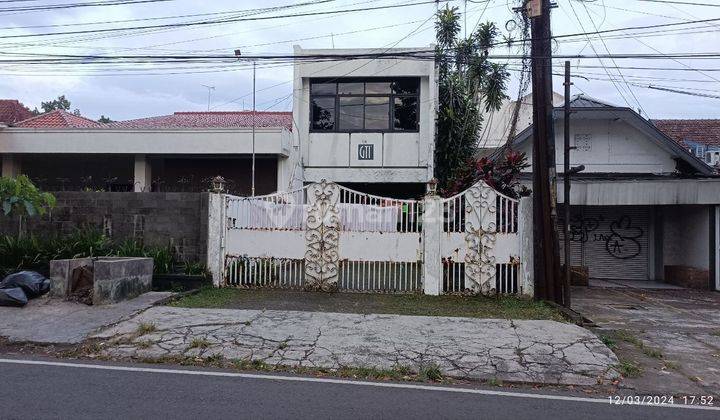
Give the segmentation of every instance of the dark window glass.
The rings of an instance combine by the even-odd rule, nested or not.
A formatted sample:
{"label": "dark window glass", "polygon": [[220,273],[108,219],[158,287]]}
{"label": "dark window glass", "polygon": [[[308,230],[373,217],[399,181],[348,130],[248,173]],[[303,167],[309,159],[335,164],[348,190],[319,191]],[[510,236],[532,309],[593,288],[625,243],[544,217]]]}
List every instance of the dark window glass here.
{"label": "dark window glass", "polygon": [[419,127],[419,115],[418,108],[420,91],[419,78],[405,77],[396,79],[386,78],[367,78],[315,79],[310,80],[311,118],[311,130],[318,131],[353,132],[358,131],[417,131]]}
{"label": "dark window glass", "polygon": [[418,98],[415,96],[409,96],[405,97],[394,97],[394,130],[410,131],[418,130]]}
{"label": "dark window glass", "polygon": [[363,115],[364,97],[339,97],[339,130],[363,130]]}
{"label": "dark window glass", "polygon": [[352,83],[338,83],[338,94],[343,95],[362,95],[364,92],[364,83],[360,82],[356,83],[354,82]]}
{"label": "dark window glass", "polygon": [[336,83],[316,82],[311,84],[311,94],[319,94],[336,95]]}
{"label": "dark window glass", "polygon": [[333,130],[335,127],[335,97],[315,97],[311,99],[312,105],[312,130]]}
{"label": "dark window glass", "polygon": [[417,94],[419,90],[419,83],[417,79],[399,79],[392,82],[392,90],[394,94]]}
{"label": "dark window glass", "polygon": [[365,130],[385,130],[389,129],[389,97],[365,97],[365,113],[364,117],[365,121]]}
{"label": "dark window glass", "polygon": [[369,95],[370,94],[387,94],[391,93],[391,82],[367,82],[365,85],[365,93]]}

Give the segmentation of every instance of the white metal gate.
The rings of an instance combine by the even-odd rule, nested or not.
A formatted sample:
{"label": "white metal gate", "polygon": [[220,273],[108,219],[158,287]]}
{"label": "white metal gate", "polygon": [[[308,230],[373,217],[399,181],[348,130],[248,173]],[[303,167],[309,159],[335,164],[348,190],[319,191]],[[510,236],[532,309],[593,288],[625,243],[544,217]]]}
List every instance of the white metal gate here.
{"label": "white metal gate", "polygon": [[220,196],[217,206],[222,215],[210,218],[210,224],[221,223],[216,233],[222,238],[217,248],[208,242],[208,265],[217,264],[216,284],[221,286],[291,288],[328,291],[337,290],[349,291],[405,293],[422,292],[430,294],[467,292],[488,294],[503,293],[533,293],[527,270],[522,270],[521,243],[532,241],[519,235],[523,224],[531,224],[521,214],[531,214],[518,201],[497,192],[482,182],[455,196],[445,199],[430,195],[421,200],[403,200],[361,193],[324,180],[293,191],[255,197]]}
{"label": "white metal gate", "polygon": [[441,244],[443,271],[443,291],[447,293],[468,292],[479,292],[484,294],[503,293],[515,293],[519,291],[520,242],[518,237],[519,217],[519,202],[496,191],[481,181],[463,192],[442,201],[443,223],[443,240]]}
{"label": "white metal gate", "polygon": [[323,182],[309,185],[299,190],[259,197],[226,197],[226,240],[225,285],[254,286],[324,290],[395,292],[416,292],[422,290],[422,202],[413,200],[401,200],[364,194],[329,182]]}

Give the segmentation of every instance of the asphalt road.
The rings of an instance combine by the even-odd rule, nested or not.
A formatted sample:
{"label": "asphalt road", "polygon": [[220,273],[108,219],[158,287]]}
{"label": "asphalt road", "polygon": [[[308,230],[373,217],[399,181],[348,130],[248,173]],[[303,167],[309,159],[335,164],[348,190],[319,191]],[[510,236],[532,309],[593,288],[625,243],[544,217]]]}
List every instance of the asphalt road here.
{"label": "asphalt road", "polygon": [[267,418],[319,419],[324,418],[343,419],[362,418],[423,419],[427,418],[558,419],[703,419],[720,419],[720,411],[650,406],[620,406],[573,397],[521,393],[497,392],[499,388],[476,389],[427,386],[420,384],[397,384],[361,382],[289,376],[255,375],[142,365],[106,365],[69,361],[41,359],[22,361],[16,359],[0,359],[0,418],[134,419],[170,418],[174,419]]}

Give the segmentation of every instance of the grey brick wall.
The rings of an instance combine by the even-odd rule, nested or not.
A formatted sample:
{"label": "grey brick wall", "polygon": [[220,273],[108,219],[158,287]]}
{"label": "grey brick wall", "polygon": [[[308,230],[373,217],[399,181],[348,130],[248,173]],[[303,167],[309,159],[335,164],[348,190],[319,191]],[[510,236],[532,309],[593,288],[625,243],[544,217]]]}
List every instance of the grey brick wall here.
{"label": "grey brick wall", "polygon": [[[68,233],[77,228],[91,226],[103,230],[113,240],[118,242],[127,239],[136,239],[147,245],[171,245],[177,249],[181,257],[190,261],[206,261],[207,226],[208,220],[207,213],[208,193],[154,193],[112,192],[54,192],[58,205],[42,217],[25,218],[22,228],[24,232],[38,234]],[[19,220],[0,216],[0,234],[16,234],[19,230]]]}

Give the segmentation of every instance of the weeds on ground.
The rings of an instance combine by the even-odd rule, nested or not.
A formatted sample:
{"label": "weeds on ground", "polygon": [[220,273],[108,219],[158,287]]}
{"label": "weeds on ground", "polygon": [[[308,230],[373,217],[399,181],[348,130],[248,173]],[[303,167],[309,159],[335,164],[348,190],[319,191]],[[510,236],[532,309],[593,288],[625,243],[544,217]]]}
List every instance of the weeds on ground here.
{"label": "weeds on ground", "polygon": [[443,378],[442,373],[439,367],[435,364],[425,366],[421,367],[418,373],[419,379],[427,381],[441,381]]}
{"label": "weeds on ground", "polygon": [[207,339],[203,338],[193,338],[190,343],[188,347],[188,350],[197,348],[200,349],[204,349],[208,348],[211,344]]}
{"label": "weeds on ground", "polygon": [[154,332],[157,330],[155,324],[151,323],[141,323],[138,327],[136,331],[137,335],[140,336]]}
{"label": "weeds on ground", "polygon": [[609,349],[613,350],[617,349],[617,344],[615,340],[610,337],[606,335],[600,335],[600,339],[604,345],[606,345]]}
{"label": "weeds on ground", "polygon": [[360,312],[388,314],[432,316],[448,316],[505,319],[545,319],[566,322],[560,312],[544,303],[518,297],[508,296],[493,297],[454,295],[433,296],[414,294],[403,295],[375,294],[362,295],[341,293],[325,294],[306,292],[300,299],[297,292],[270,290],[247,290],[235,288],[216,288],[207,286],[200,289],[199,293],[183,297],[170,303],[171,306],[193,308],[219,308],[256,306],[271,309],[285,309],[289,301],[295,299],[301,302],[293,309],[297,310],[314,311],[348,312],[347,307],[357,308]]}
{"label": "weeds on ground", "polygon": [[639,377],[642,373],[642,368],[637,364],[633,362],[626,361],[622,361],[614,367],[619,371],[622,376],[627,377]]}

